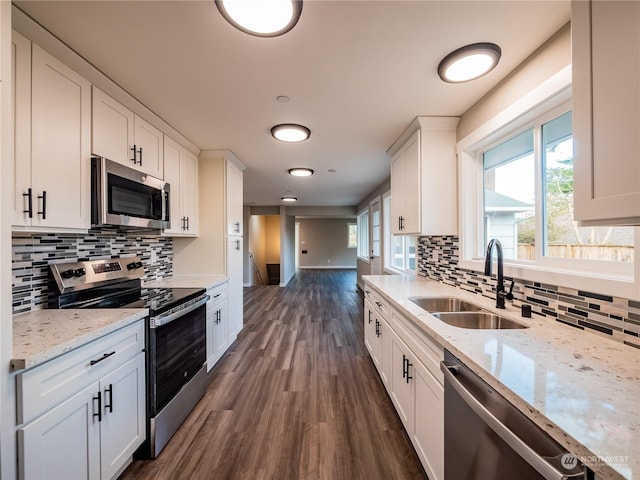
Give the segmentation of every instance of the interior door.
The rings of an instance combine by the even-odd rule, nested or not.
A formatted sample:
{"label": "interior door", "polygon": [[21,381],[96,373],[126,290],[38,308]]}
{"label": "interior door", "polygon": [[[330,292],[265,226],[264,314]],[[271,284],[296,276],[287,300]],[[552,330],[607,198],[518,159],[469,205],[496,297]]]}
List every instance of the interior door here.
{"label": "interior door", "polygon": [[381,252],[381,220],[380,197],[378,197],[371,202],[370,203],[370,275],[382,275]]}

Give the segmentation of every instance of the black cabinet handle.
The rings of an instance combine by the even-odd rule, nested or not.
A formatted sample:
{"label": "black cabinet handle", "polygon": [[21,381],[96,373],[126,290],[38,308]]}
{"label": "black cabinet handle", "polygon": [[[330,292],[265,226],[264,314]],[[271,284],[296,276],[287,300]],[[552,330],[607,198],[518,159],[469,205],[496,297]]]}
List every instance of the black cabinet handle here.
{"label": "black cabinet handle", "polygon": [[372,323],[372,319],[371,317],[372,311],[370,310],[368,310],[368,323],[370,324]]}
{"label": "black cabinet handle", "polygon": [[33,214],[32,195],[32,188],[28,188],[28,192],[26,193],[22,193],[23,197],[27,196],[27,210],[23,210],[23,213],[28,213],[28,218],[33,218]]}
{"label": "black cabinet handle", "polygon": [[238,250],[239,252],[240,248],[240,240],[236,240],[236,250]]}
{"label": "black cabinet handle", "polygon": [[45,218],[46,220],[46,191],[43,191],[42,195],[37,198],[42,200],[42,211],[38,211],[37,214],[42,216],[43,221]]}
{"label": "black cabinet handle", "polygon": [[381,335],[380,327],[381,325],[378,319],[376,319],[376,328],[375,332],[377,337],[380,337]]}
{"label": "black cabinet handle", "polygon": [[413,366],[413,364],[409,362],[409,358],[407,357],[403,354],[403,378],[407,379],[406,380],[406,383],[409,383],[409,380],[413,378],[409,374],[409,368]]}
{"label": "black cabinet handle", "polygon": [[[109,413],[113,413],[113,388],[112,384],[109,384],[109,387],[105,389],[105,410],[109,408]],[[107,391],[109,394],[109,403],[107,403]]]}
{"label": "black cabinet handle", "polygon": [[100,362],[101,362],[107,358],[108,358],[116,353],[115,351],[111,351],[113,352],[102,354],[104,355],[100,358],[96,360],[92,360],[90,361],[90,365],[92,366]]}
{"label": "black cabinet handle", "polygon": [[99,391],[97,397],[92,397],[93,401],[97,400],[98,402],[98,407],[97,409],[98,413],[95,413],[95,408],[94,410],[93,417],[98,417],[98,421],[101,422],[102,420],[102,393],[103,392]]}
{"label": "black cabinet handle", "polygon": [[235,232],[239,233],[240,231],[240,222],[236,222],[234,223],[235,227],[234,229],[235,231]]}
{"label": "black cabinet handle", "polygon": [[190,219],[187,215],[186,220],[186,230],[189,231],[190,229],[190,223],[189,221]]}
{"label": "black cabinet handle", "polygon": [[381,302],[377,301],[374,303],[380,308],[382,308],[383,304]]}
{"label": "black cabinet handle", "polygon": [[140,147],[139,151],[138,149],[139,157],[139,165],[142,166],[142,147]]}
{"label": "black cabinet handle", "polygon": [[137,153],[136,144],[134,144],[132,148],[129,149],[133,151],[133,159],[130,160],[135,164],[133,165],[137,164]]}
{"label": "black cabinet handle", "polygon": [[221,296],[222,294],[220,293],[218,293],[214,295],[213,298],[217,298]]}
{"label": "black cabinet handle", "polygon": [[181,228],[183,231],[186,230],[186,217],[183,216],[181,219]]}

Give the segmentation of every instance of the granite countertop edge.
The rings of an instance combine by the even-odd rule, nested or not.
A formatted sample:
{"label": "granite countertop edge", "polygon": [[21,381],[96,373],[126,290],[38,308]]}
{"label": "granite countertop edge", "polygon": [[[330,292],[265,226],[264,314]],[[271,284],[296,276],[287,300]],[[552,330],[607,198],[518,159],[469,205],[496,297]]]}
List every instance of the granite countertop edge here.
{"label": "granite countertop edge", "polygon": [[85,345],[106,335],[129,325],[148,316],[148,309],[41,309],[19,314],[13,316],[13,351],[10,367],[11,371],[15,373],[34,368],[65,353]]}

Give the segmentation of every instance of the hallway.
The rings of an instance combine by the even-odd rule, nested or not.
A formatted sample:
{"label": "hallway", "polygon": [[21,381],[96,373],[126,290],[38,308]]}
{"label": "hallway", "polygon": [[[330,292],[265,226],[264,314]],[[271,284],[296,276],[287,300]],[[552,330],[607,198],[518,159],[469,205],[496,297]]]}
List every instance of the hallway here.
{"label": "hallway", "polygon": [[173,479],[210,480],[307,479],[354,480],[421,479],[426,477],[363,344],[362,298],[356,289],[356,270],[300,270],[287,287],[265,286],[244,288],[244,328],[236,342],[211,372],[211,380],[206,394],[159,457],[153,461],[135,461],[120,478],[128,480]]}

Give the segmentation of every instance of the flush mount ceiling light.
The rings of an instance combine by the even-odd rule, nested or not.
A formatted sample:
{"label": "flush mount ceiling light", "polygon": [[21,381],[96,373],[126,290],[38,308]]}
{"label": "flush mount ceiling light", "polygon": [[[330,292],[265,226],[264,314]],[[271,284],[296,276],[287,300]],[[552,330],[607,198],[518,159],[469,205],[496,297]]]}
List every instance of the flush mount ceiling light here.
{"label": "flush mount ceiling light", "polygon": [[244,32],[255,36],[266,37],[275,37],[288,32],[295,26],[301,14],[302,8],[302,0],[215,0],[216,5],[223,17],[235,27]]}
{"label": "flush mount ceiling light", "polygon": [[271,128],[271,133],[273,137],[281,141],[293,143],[305,141],[310,137],[310,130],[304,126],[296,124],[280,124]]}
{"label": "flush mount ceiling light", "polygon": [[293,168],[288,170],[289,175],[295,176],[298,177],[306,177],[310,176],[314,174],[314,170],[309,168],[303,167],[296,167],[298,168]]}
{"label": "flush mount ceiling light", "polygon": [[459,48],[446,56],[440,63],[438,67],[438,74],[443,81],[451,83],[460,83],[469,81],[480,77],[491,71],[497,64],[501,56],[501,50],[498,45],[491,43],[476,43]]}
{"label": "flush mount ceiling light", "polygon": [[291,196],[285,196],[281,197],[281,200],[285,202],[295,202],[297,201],[297,197]]}

